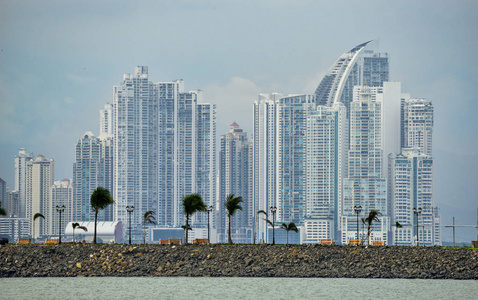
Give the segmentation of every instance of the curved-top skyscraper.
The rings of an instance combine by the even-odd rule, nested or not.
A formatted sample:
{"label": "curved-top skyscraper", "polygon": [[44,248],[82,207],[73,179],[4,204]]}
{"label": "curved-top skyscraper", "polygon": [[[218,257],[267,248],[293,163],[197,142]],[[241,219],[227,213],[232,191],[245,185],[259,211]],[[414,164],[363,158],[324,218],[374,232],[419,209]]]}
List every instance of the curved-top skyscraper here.
{"label": "curved-top skyscraper", "polygon": [[365,50],[366,46],[373,41],[369,41],[356,46],[347,52],[340,56],[338,60],[333,64],[318,86],[315,92],[317,104],[330,106],[334,103],[341,102],[347,107],[347,116],[349,116],[350,104],[353,100],[353,87],[357,85],[361,86],[365,84],[372,87],[378,86],[382,86],[384,81],[388,81],[389,69],[388,58],[387,54],[375,53],[371,50]]}

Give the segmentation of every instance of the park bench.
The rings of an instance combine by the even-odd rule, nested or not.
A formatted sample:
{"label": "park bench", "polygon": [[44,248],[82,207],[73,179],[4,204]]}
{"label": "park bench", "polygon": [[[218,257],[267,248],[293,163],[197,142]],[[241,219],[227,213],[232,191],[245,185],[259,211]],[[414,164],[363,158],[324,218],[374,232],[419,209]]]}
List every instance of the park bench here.
{"label": "park bench", "polygon": [[360,239],[349,239],[348,244],[349,245],[360,245],[361,243]]}
{"label": "park bench", "polygon": [[167,239],[160,239],[159,242],[160,245],[168,245],[169,244],[169,240]]}
{"label": "park bench", "polygon": [[209,244],[209,240],[207,239],[194,239],[192,242],[192,244]]}
{"label": "park bench", "polygon": [[27,238],[29,239],[25,238],[20,238],[17,240],[17,244],[31,244],[31,239]]}
{"label": "park bench", "polygon": [[45,244],[49,245],[53,244],[57,244],[58,243],[58,239],[48,238],[45,240]]}
{"label": "park bench", "polygon": [[472,247],[474,248],[478,248],[478,241],[472,241]]}
{"label": "park bench", "polygon": [[372,241],[372,246],[385,246],[385,242],[383,241]]}
{"label": "park bench", "polygon": [[181,245],[182,243],[182,239],[174,239],[170,238],[169,240],[169,244],[172,245]]}
{"label": "park bench", "polygon": [[319,243],[321,245],[334,245],[334,240],[332,239],[321,239]]}

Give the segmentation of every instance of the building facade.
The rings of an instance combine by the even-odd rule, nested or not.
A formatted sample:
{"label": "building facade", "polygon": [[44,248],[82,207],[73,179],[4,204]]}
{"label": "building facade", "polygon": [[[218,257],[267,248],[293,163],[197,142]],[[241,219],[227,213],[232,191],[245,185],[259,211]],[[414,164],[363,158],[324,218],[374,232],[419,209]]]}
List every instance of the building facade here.
{"label": "building facade", "polygon": [[220,242],[226,242],[228,234],[228,219],[226,214],[225,201],[228,195],[241,196],[244,201],[241,203],[242,211],[236,211],[235,215],[231,218],[231,238],[236,243],[253,243],[253,217],[254,219],[252,200],[252,144],[248,142],[247,133],[242,130],[237,123],[233,122],[230,126],[230,131],[221,136],[220,161],[219,165],[220,183],[220,192],[219,196],[220,212],[220,221],[217,227]]}
{"label": "building facade", "polygon": [[432,145],[433,123],[433,106],[431,102],[425,99],[408,99],[403,101],[403,108],[402,112],[403,116],[403,133],[402,131],[403,139],[403,148],[417,148],[422,153],[428,156],[432,156]]}
{"label": "building facade", "polygon": [[15,156],[15,191],[18,191],[19,195],[19,217],[26,218],[26,163],[32,159],[33,159],[33,153],[28,153],[25,148],[20,148],[18,155]]}
{"label": "building facade", "polygon": [[[441,245],[441,240],[440,217],[438,209],[435,205],[434,196],[434,168],[433,158],[422,153],[416,148],[403,148],[401,154],[389,154],[390,171],[389,176],[389,196],[393,204],[392,211],[392,224],[398,223],[402,226],[393,228],[393,244],[412,246],[419,244],[419,245],[432,246]],[[418,214],[414,213],[414,209],[422,211]]]}
{"label": "building facade", "polygon": [[320,106],[308,113],[306,131],[306,198],[304,228],[305,226],[306,243],[319,243],[321,239],[336,239],[338,228],[339,213],[341,209],[343,178],[347,174],[348,128],[345,105],[336,102],[332,107]]}
{"label": "building facade", "polygon": [[31,234],[35,239],[39,236],[46,236],[51,233],[51,229],[49,226],[49,220],[52,218],[50,200],[51,194],[51,187],[54,181],[54,160],[45,158],[43,155],[38,155],[34,160],[26,161],[26,218],[32,222],[35,214],[40,212],[45,218],[37,218],[35,222],[31,226]]}
{"label": "building facade", "polygon": [[[55,181],[51,187],[50,198],[50,213],[49,213],[51,217],[47,220],[49,224],[49,235],[56,236],[60,234],[60,226],[61,228],[61,234],[65,233],[66,225],[73,220],[74,213],[73,204],[73,189],[72,182],[68,179],[64,179],[61,181]],[[60,220],[60,213],[57,209],[57,205],[60,208],[64,206],[64,209],[61,214],[61,223]]]}
{"label": "building facade", "polygon": [[359,218],[366,218],[371,210],[377,210],[381,213],[380,222],[374,222],[371,240],[388,242],[390,220],[388,211],[387,190],[387,183],[383,171],[382,101],[375,98],[375,94],[365,87],[360,91],[358,101],[354,101],[350,105],[350,149],[348,153],[348,174],[344,181],[344,194],[340,222],[341,240],[342,244],[348,243],[348,239],[360,238],[365,239],[365,229],[359,227],[363,224],[357,222],[357,216],[354,209],[355,206],[362,206],[362,211]]}
{"label": "building facade", "polygon": [[[75,148],[75,161],[73,165],[73,200],[71,205],[72,221],[82,222],[94,220],[94,211],[91,209],[90,200],[91,195],[97,187],[103,187],[107,189],[112,193],[113,191],[113,142],[112,138],[101,134],[100,137],[95,137],[92,132],[86,132],[77,142]],[[100,221],[113,221],[113,204],[104,209],[99,212],[98,217]]]}

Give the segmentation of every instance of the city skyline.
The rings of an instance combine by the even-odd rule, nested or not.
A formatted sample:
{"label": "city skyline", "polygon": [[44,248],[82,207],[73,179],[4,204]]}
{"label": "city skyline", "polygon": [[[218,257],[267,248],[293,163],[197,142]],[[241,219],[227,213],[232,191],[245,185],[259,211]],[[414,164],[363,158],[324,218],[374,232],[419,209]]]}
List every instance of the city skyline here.
{"label": "city skyline", "polygon": [[[64,4],[55,9],[50,2],[42,10],[34,4],[20,15],[19,6],[9,3],[3,3],[1,27],[0,89],[2,130],[0,175],[12,189],[14,185],[13,159],[20,148],[55,159],[55,180],[72,177],[75,141],[88,130],[99,136],[98,112],[105,102],[112,102],[111,86],[118,83],[118,74],[129,73],[134,66],[147,64],[154,73],[150,76],[156,80],[184,78],[190,87],[204,89],[205,101],[218,105],[218,120],[217,133],[226,132],[229,124],[236,120],[247,132],[252,132],[252,104],[259,93],[279,92],[312,94],[322,77],[338,56],[354,45],[370,39],[370,35],[381,37],[378,47],[389,55],[392,81],[402,81],[403,90],[418,98],[425,98],[433,103],[435,108],[434,153],[436,160],[436,203],[442,210],[442,225],[451,224],[451,216],[457,217],[457,224],[475,224],[477,200],[476,175],[477,154],[476,123],[472,118],[477,104],[471,100],[476,93],[476,61],[472,55],[478,43],[471,30],[476,26],[476,6],[466,1],[459,8],[444,0],[443,4],[430,7],[424,3],[412,4],[409,10],[394,7],[403,24],[393,18],[394,25],[400,24],[410,36],[383,25],[383,30],[364,30],[377,23],[363,19],[366,24],[360,25],[355,34],[347,33],[339,37],[321,33],[322,44],[318,47],[301,35],[296,39],[293,31],[299,28],[294,24],[289,32],[281,23],[275,28],[260,29],[256,32],[249,28],[250,37],[244,34],[238,36],[239,49],[228,52],[232,47],[213,38],[217,47],[213,49],[206,43],[199,43],[198,50],[175,53],[179,48],[167,49],[159,47],[165,58],[169,57],[172,63],[159,59],[143,49],[122,59],[120,64],[113,66],[116,55],[113,49],[103,44],[102,50],[97,55],[91,44],[80,47],[79,53],[71,50],[77,44],[64,36],[69,28],[79,34],[75,26],[60,29],[54,26],[65,24],[82,24],[79,18],[89,10],[81,6],[71,22],[67,22],[74,6]],[[8,32],[19,20],[29,28],[42,18],[50,8],[54,14],[64,9],[67,13],[56,20],[42,23],[52,35],[51,44],[31,36],[22,28]],[[322,6],[305,1],[294,7],[285,2],[276,6],[269,2],[259,4],[259,10],[270,10],[273,15],[284,18],[286,10],[295,15],[309,13],[302,10],[306,4],[318,9]],[[276,38],[282,30],[286,38],[302,42],[304,47],[299,50],[281,42],[282,50],[273,47],[266,52],[265,43],[259,39],[269,32]],[[180,4],[176,7],[162,4],[176,15],[183,9],[188,16],[196,12],[211,13],[197,7],[187,8]],[[98,17],[106,13],[103,5],[93,17],[93,25],[105,25]],[[105,20],[113,24],[122,25],[115,17],[124,15],[127,11],[118,11]],[[457,241],[466,231],[466,241],[473,234],[473,230],[457,229]],[[236,8],[241,12],[251,7],[234,3],[221,10]],[[390,13],[383,8],[369,8],[364,14]],[[193,34],[191,21],[186,18],[184,32],[189,36]],[[426,8],[429,14],[417,24],[413,14],[424,13]],[[92,36],[91,41],[115,29],[107,27],[104,31]],[[325,28],[306,29],[309,38]],[[176,38],[185,46],[186,39],[166,36],[164,40],[172,42]],[[243,45],[259,41],[258,48],[247,47],[247,53]],[[422,37],[427,37],[428,45],[415,45]],[[212,23],[205,22],[201,28],[217,29]],[[444,240],[450,240],[451,230],[444,229]],[[230,32],[225,29],[218,29],[220,37]],[[227,21],[218,12],[214,20]],[[212,57],[197,55],[212,50]],[[151,15],[145,15],[141,22],[151,21]],[[212,2],[206,2],[205,7],[218,7]],[[45,14],[31,15],[37,8]],[[325,6],[323,11],[331,11],[334,7]],[[31,61],[38,54],[41,62]],[[233,21],[238,19],[240,15],[233,14]],[[257,26],[266,21],[253,21]],[[259,13],[250,11],[250,18]],[[411,32],[411,28],[418,28],[417,32]],[[238,59],[233,65],[228,61]],[[108,59],[101,62],[102,55]],[[445,14],[447,19],[438,18]],[[80,34],[80,40],[87,38]]]}

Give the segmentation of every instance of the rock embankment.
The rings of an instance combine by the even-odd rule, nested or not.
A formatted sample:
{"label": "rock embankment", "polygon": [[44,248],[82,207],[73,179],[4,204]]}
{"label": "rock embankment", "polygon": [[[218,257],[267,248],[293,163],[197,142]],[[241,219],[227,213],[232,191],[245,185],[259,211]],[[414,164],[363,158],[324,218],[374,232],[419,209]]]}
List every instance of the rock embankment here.
{"label": "rock embankment", "polygon": [[298,277],[395,278],[452,279],[478,279],[478,249],[456,249],[400,247],[364,247],[301,245],[231,245],[199,245],[177,246],[154,245],[9,245],[0,247],[0,277],[47,277],[96,276],[195,276],[264,277]]}

